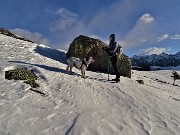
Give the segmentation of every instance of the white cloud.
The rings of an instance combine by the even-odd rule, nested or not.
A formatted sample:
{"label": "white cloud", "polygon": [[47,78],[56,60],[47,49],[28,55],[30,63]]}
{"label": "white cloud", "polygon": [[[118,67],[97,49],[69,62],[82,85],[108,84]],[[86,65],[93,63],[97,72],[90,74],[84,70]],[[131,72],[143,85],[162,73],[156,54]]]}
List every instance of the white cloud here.
{"label": "white cloud", "polygon": [[160,42],[168,38],[170,36],[167,34],[163,34],[162,36],[158,37],[157,43],[158,42]]}
{"label": "white cloud", "polygon": [[87,32],[87,26],[85,26],[83,21],[79,19],[79,18],[78,14],[74,13],[69,10],[65,8],[61,8],[55,12],[54,15],[55,21],[53,21],[50,27],[50,32],[51,30],[53,36],[55,33],[55,36],[53,37],[53,41],[57,40],[56,41],[56,46],[59,46],[61,48],[66,48],[66,42],[71,41],[76,37],[80,35],[88,35]]}
{"label": "white cloud", "polygon": [[59,8],[61,9],[57,10],[55,14],[58,18],[52,25],[51,27],[51,31],[64,30],[65,30],[72,27],[73,25],[79,22],[78,19],[78,15],[65,8]]}
{"label": "white cloud", "polygon": [[155,21],[154,17],[151,17],[153,16],[147,13],[145,14],[144,14],[139,18],[137,20],[134,26],[126,35],[123,39],[124,42],[126,42],[126,44],[124,44],[124,48],[127,49],[131,48],[136,47],[145,43],[146,42],[151,41],[153,38],[152,30],[153,26],[153,21]]}
{"label": "white cloud", "polygon": [[125,0],[123,1],[119,1],[113,2],[112,0],[112,4],[109,5],[108,8],[99,8],[99,10],[92,18],[89,22],[87,28],[89,31],[93,32],[104,33],[108,33],[106,32],[112,33],[118,29],[120,29],[124,27],[122,26],[130,22],[126,21],[129,19],[130,14],[134,12],[134,9],[130,1]]}
{"label": "white cloud", "polygon": [[99,36],[95,35],[89,35],[89,37],[96,39],[101,39]]}
{"label": "white cloud", "polygon": [[143,14],[139,19],[141,21],[145,23],[150,23],[154,21],[154,16],[153,18],[150,14],[146,13],[147,14]]}
{"label": "white cloud", "polygon": [[[113,2],[109,7],[109,8],[99,10],[99,12],[92,17],[89,21],[85,23],[84,21],[79,18],[78,14],[74,13],[71,11],[65,8],[61,8],[55,13],[56,17],[58,17],[55,22],[52,23],[51,28],[51,32],[58,32],[59,35],[61,35],[60,39],[70,41],[74,39],[77,36],[81,34],[84,35],[90,35],[100,39],[104,42],[108,44],[109,43],[108,38],[108,36],[107,32],[110,33],[117,33],[117,40],[119,40],[123,41],[124,49],[135,47],[149,41],[149,39],[152,39],[152,34],[151,30],[155,20],[153,16],[151,14],[147,13],[141,15],[134,24],[134,26],[128,33],[127,31],[125,36],[120,39],[118,39],[118,31],[125,25],[127,25],[130,14],[134,14],[135,8],[135,7],[130,4],[132,2],[126,1],[120,2],[116,1],[118,2]],[[94,36],[94,33],[102,34],[100,33],[107,34],[107,38],[107,39],[104,39]],[[123,21],[126,20],[128,21]]]}
{"label": "white cloud", "polygon": [[150,47],[152,48],[142,49],[140,50],[139,53],[140,56],[148,55],[157,54],[158,55],[164,52],[170,51],[170,49],[164,48]]}
{"label": "white cloud", "polygon": [[18,28],[14,28],[16,29],[11,29],[10,31],[15,34],[28,39],[33,41],[37,43],[46,44],[48,44],[49,40],[48,39],[43,37],[43,35],[37,32],[31,32],[27,30]]}
{"label": "white cloud", "polygon": [[173,36],[172,35],[171,39],[176,40],[180,39],[180,35],[177,34]]}
{"label": "white cloud", "polygon": [[[96,39],[98,39],[102,41],[103,42],[108,45],[110,41],[108,40],[110,39],[105,39],[99,36],[95,35],[89,35],[89,37]],[[120,41],[116,40],[117,43],[122,46],[126,45],[126,42],[122,41]]]}

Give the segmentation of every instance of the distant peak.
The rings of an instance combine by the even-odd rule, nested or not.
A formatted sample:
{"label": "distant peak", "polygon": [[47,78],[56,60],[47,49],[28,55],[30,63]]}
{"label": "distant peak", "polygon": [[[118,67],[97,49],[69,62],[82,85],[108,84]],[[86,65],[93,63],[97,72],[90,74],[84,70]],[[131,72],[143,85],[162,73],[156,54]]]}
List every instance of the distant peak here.
{"label": "distant peak", "polygon": [[174,55],[180,55],[180,52],[178,52]]}
{"label": "distant peak", "polygon": [[168,55],[168,54],[164,52],[159,55],[163,54]]}

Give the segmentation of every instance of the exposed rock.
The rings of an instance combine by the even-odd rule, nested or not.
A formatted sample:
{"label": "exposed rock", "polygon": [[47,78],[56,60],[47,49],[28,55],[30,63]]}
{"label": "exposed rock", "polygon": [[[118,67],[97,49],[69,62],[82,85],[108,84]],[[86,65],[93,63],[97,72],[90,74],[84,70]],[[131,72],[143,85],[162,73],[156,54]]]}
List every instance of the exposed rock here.
{"label": "exposed rock", "polygon": [[12,37],[18,39],[29,42],[34,43],[34,42],[28,39],[26,39],[22,37],[20,37],[15,35],[9,31],[3,28],[0,28],[0,34],[4,34],[4,35]]}
{"label": "exposed rock", "polygon": [[140,84],[144,84],[144,81],[142,80],[135,80]]}
{"label": "exposed rock", "polygon": [[[98,39],[94,39],[86,36],[80,35],[79,37],[75,38],[71,44],[67,53],[67,57],[77,57],[81,59],[85,57],[89,57],[92,56],[95,60],[96,61],[87,68],[92,71],[97,71],[107,73],[108,63],[108,56],[106,52],[104,50],[108,47],[105,43]],[[129,58],[126,55],[122,54],[118,59],[118,67],[121,75],[125,77],[131,77],[131,62]],[[112,68],[111,62],[109,62],[110,64],[110,73],[113,74],[114,74],[114,72]]]}

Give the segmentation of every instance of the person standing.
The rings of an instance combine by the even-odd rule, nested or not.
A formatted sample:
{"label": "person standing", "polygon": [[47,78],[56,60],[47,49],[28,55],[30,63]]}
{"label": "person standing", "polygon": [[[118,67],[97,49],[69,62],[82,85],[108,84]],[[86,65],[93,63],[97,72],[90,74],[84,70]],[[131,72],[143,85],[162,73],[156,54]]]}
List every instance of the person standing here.
{"label": "person standing", "polygon": [[[116,75],[116,78],[114,79],[112,79],[112,81],[116,81],[116,83],[120,82],[120,74],[118,70],[118,54],[119,52],[117,51],[121,51],[122,52],[120,45],[119,47],[116,41],[115,40],[115,34],[111,34],[109,37],[109,41],[110,41],[108,50],[108,54],[109,54],[112,65]],[[120,46],[120,50],[118,50],[119,48]]]}

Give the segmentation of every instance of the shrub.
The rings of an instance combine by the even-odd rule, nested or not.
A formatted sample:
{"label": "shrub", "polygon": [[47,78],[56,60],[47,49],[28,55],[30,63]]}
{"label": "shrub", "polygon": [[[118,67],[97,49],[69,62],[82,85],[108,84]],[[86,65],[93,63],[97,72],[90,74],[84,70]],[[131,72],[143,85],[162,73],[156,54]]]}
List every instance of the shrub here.
{"label": "shrub", "polygon": [[25,80],[24,83],[29,84],[32,88],[36,88],[40,86],[34,81],[38,78],[32,71],[25,68],[17,68],[17,69],[6,71],[5,72],[5,79],[12,80],[12,79],[17,80]]}

